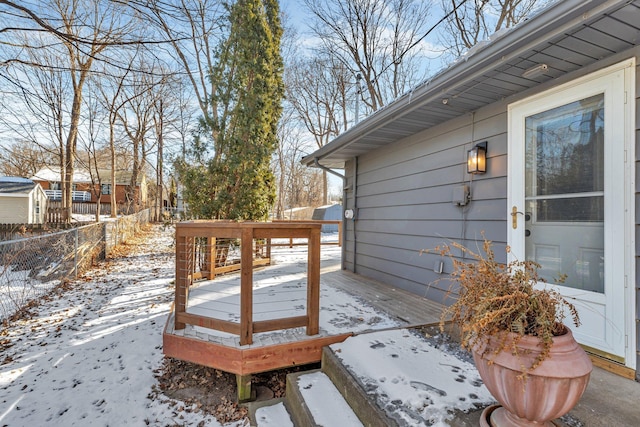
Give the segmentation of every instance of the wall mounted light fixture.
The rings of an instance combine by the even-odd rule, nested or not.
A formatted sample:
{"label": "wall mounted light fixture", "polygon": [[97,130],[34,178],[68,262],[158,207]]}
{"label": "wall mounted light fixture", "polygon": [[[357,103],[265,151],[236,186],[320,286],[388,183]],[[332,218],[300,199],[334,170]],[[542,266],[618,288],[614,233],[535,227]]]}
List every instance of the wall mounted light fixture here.
{"label": "wall mounted light fixture", "polygon": [[487,141],[484,141],[475,145],[472,149],[468,151],[467,164],[467,172],[471,174],[477,174],[486,172],[486,161],[487,145]]}

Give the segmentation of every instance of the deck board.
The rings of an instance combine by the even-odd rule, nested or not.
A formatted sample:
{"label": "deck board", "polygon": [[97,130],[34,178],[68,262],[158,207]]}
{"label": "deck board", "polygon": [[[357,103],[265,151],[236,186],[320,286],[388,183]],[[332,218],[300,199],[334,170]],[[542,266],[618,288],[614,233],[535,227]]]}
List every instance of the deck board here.
{"label": "deck board", "polygon": [[438,323],[444,306],[431,300],[398,288],[393,287],[375,280],[343,270],[333,270],[322,275],[321,282],[325,284],[362,298],[369,304],[388,314],[404,321],[409,325],[421,325]]}
{"label": "deck board", "polygon": [[[361,303],[369,306],[396,321],[398,326],[408,327],[409,326],[438,324],[442,310],[442,305],[415,294],[385,284],[372,279],[339,269],[335,265],[323,270],[321,276],[321,289],[334,288],[352,296]],[[289,293],[282,294],[280,289],[271,289],[276,291],[271,294],[262,293],[260,298],[262,302],[254,303],[254,320],[268,320],[274,318],[304,315],[305,307],[304,289]],[[217,300],[218,295],[215,291],[207,295],[206,289],[202,287],[189,293],[189,304],[188,313],[201,314],[226,320],[231,320],[239,318],[237,314],[236,296],[227,295]],[[233,335],[204,328],[187,325],[186,329],[175,331],[171,326],[169,333],[192,338],[198,338],[213,342],[231,344],[240,348],[239,342]],[[303,327],[272,333],[255,334],[256,341],[252,346],[268,345],[265,342],[275,342],[279,344],[308,339]],[[280,303],[284,299],[292,304],[284,309]],[[333,322],[342,322],[345,318],[337,317],[329,320]],[[356,332],[363,332],[377,329],[374,324],[371,329],[362,329]],[[319,336],[331,335],[321,329]],[[321,311],[328,311],[328,307],[322,305],[321,297]],[[297,297],[288,299],[288,295]]]}
{"label": "deck board", "polygon": [[[340,255],[339,248],[323,247],[320,275],[320,326],[318,334],[309,336],[303,327],[253,334],[253,344],[240,345],[240,336],[192,325],[176,331],[173,312],[168,318],[164,333],[164,352],[169,356],[244,375],[304,363],[320,361],[322,346],[341,341],[354,334],[394,327],[406,327],[438,324],[443,306],[418,295],[340,269],[339,263]],[[276,265],[261,268],[254,281],[253,316],[255,321],[301,316],[306,314],[306,266]],[[201,281],[189,291],[187,306],[187,312],[229,321],[239,321],[239,288],[233,275],[217,277],[211,281]]]}

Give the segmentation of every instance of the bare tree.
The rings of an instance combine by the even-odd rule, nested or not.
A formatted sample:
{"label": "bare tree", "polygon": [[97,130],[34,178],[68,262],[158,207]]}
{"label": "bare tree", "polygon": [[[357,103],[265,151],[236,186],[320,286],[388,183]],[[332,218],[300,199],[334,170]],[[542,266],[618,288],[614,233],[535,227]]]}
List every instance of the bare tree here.
{"label": "bare tree", "polygon": [[[286,74],[287,99],[292,106],[299,121],[310,134],[318,148],[322,147],[347,127],[347,112],[351,103],[352,96],[356,95],[357,89],[353,87],[350,74],[343,64],[332,62],[330,58],[324,61],[316,58],[295,61],[289,68]],[[328,193],[327,172],[323,170],[323,189],[322,204],[328,204]]]}
{"label": "bare tree", "polygon": [[116,126],[121,109],[127,105],[131,100],[125,92],[125,87],[129,78],[133,72],[134,60],[136,62],[138,50],[129,57],[128,63],[124,71],[116,75],[108,75],[96,81],[96,89],[100,94],[100,99],[104,109],[108,112],[109,138],[108,146],[109,150],[110,176],[111,187],[110,198],[111,209],[110,214],[111,218],[116,218],[118,214],[117,200],[116,195],[116,172],[118,168],[117,163],[116,134]]}
{"label": "bare tree", "polygon": [[285,212],[293,207],[312,206],[318,206],[323,203],[323,194],[324,182],[322,173],[318,170],[305,167],[298,160],[309,151],[310,142],[305,140],[305,136],[296,119],[294,110],[290,108],[285,110],[278,131],[280,142],[273,160],[273,168],[277,177],[277,197],[275,209],[275,215],[277,219],[285,219]]}
{"label": "bare tree", "polygon": [[[63,72],[54,67],[60,60],[56,52],[34,49],[25,52],[25,58],[32,62],[42,64],[42,68],[19,64],[15,64],[0,74],[4,84],[3,101],[0,105],[0,126],[10,135],[9,144],[16,139],[29,144],[33,150],[41,152],[43,162],[33,166],[36,171],[46,165],[58,165],[62,170],[64,163],[66,133],[68,129],[68,105],[71,95],[70,88]],[[7,150],[14,151],[9,146]]]}
{"label": "bare tree", "polygon": [[[95,222],[99,222],[101,213],[102,179],[104,168],[100,167],[101,163],[100,154],[104,142],[100,136],[104,134],[103,123],[102,118],[108,114],[101,109],[101,105],[96,93],[89,92],[83,101],[87,106],[83,109],[86,113],[86,128],[85,132],[79,134],[78,140],[81,141],[84,150],[77,152],[78,161],[89,174],[91,181],[90,191],[96,200]],[[112,189],[115,188],[112,184]]]}
{"label": "bare tree", "polygon": [[159,97],[154,104],[155,111],[153,117],[154,126],[157,145],[156,168],[156,189],[155,216],[155,220],[160,221],[163,208],[163,189],[164,141],[164,134],[166,115],[166,101]]}
{"label": "bare tree", "polygon": [[215,118],[217,113],[216,108],[212,108],[211,98],[215,91],[215,82],[209,78],[209,73],[214,69],[216,62],[213,49],[218,43],[223,33],[224,19],[224,9],[222,0],[181,0],[174,2],[168,2],[160,0],[146,0],[145,9],[158,30],[169,39],[172,53],[176,56],[176,61],[185,74],[191,86],[199,108],[205,121]]}
{"label": "bare tree", "polygon": [[423,53],[419,48],[410,49],[418,43],[426,32],[428,27],[429,2],[417,0],[304,0],[305,4],[317,20],[311,24],[312,31],[322,42],[320,56],[328,55],[344,65],[352,76],[361,75],[363,80],[364,88],[362,100],[369,111],[375,111],[409,89],[424,78],[426,71],[423,60]]}
{"label": "bare tree", "polygon": [[[120,86],[121,103],[116,103],[113,111],[117,116],[121,127],[129,142],[132,151],[131,180],[127,188],[126,197],[128,203],[133,202],[135,198],[134,190],[141,174],[147,169],[155,169],[156,182],[155,201],[155,214],[158,219],[161,213],[164,179],[164,153],[166,135],[179,119],[183,105],[179,101],[181,87],[177,79],[172,78],[176,73],[157,63],[148,57],[140,57],[135,69],[154,71],[152,72],[133,72],[128,78],[126,84]],[[155,165],[152,163],[155,154]]]}
{"label": "bare tree", "polygon": [[98,4],[99,0],[95,0],[86,7],[81,7],[85,2],[78,0],[54,0],[54,6],[60,15],[65,34],[71,34],[77,37],[89,29],[92,43],[81,47],[65,38],[61,38],[68,55],[71,85],[73,89],[73,99],[70,114],[70,123],[65,150],[65,172],[63,206],[71,207],[71,184],[73,177],[75,153],[77,144],[78,127],[80,119],[83,90],[86,81],[93,66],[95,57],[105,50],[107,46],[104,42],[117,42],[123,35],[132,30],[128,25],[122,26],[122,12],[119,6],[113,3]]}
{"label": "bare tree", "polygon": [[488,39],[491,35],[504,28],[509,28],[519,23],[537,9],[549,3],[554,0],[481,0],[477,1],[457,0],[442,0],[442,7],[447,18],[444,22],[443,30],[439,32],[441,41],[444,47],[445,57],[453,59],[459,56],[480,42]]}
{"label": "bare tree", "polygon": [[36,145],[35,146],[29,141],[21,140],[4,147],[0,147],[0,175],[24,177],[31,177],[45,165],[54,163],[55,159],[49,152],[42,149]]}
{"label": "bare tree", "polygon": [[150,141],[147,134],[151,131],[153,126],[154,102],[152,91],[155,84],[148,75],[137,74],[132,77],[132,83],[125,88],[127,103],[117,113],[121,125],[131,144],[132,154],[131,178],[125,192],[125,201],[130,207],[136,200],[135,189],[145,165]]}
{"label": "bare tree", "polygon": [[0,5],[9,8],[10,13],[21,25],[17,27],[2,27],[1,33],[17,33],[16,28],[22,32],[43,32],[47,35],[39,42],[30,37],[26,43],[18,43],[11,40],[2,40],[3,44],[14,48],[10,57],[4,64],[22,63],[41,68],[43,64],[35,63],[24,57],[24,53],[36,50],[48,50],[56,53],[60,62],[55,68],[64,72],[71,91],[71,99],[68,108],[68,127],[65,131],[63,161],[64,179],[62,180],[63,204],[70,212],[72,183],[79,129],[82,113],[83,90],[96,61],[100,60],[109,46],[122,45],[125,37],[134,32],[135,21],[125,13],[125,6],[106,0],[49,0],[38,5],[38,11],[31,10],[24,5],[5,0],[1,0]]}

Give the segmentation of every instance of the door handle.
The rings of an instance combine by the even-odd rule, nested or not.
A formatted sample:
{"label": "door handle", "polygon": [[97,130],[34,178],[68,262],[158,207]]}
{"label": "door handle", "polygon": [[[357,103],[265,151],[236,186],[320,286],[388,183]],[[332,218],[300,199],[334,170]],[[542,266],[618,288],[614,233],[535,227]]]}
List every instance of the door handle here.
{"label": "door handle", "polygon": [[511,214],[512,218],[512,227],[513,229],[517,229],[517,224],[518,222],[517,217],[518,219],[518,214],[520,214],[524,215],[524,213],[519,211],[518,210],[516,206],[514,205],[512,208]]}

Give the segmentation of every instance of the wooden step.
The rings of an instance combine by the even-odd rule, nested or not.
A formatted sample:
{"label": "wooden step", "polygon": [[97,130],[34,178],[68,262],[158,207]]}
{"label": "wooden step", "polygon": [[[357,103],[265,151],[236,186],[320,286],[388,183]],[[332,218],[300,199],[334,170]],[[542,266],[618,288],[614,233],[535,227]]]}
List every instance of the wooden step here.
{"label": "wooden step", "polygon": [[285,404],[294,422],[295,427],[337,426],[344,427],[364,427],[362,423],[327,375],[319,370],[301,373],[289,374],[287,378],[287,391]]}
{"label": "wooden step", "polygon": [[250,408],[250,414],[251,426],[258,427],[295,427],[289,413],[284,404],[284,399],[280,398],[265,402],[260,405]]}
{"label": "wooden step", "polygon": [[323,349],[322,369],[341,392],[360,420],[368,427],[423,426],[448,423],[458,413],[468,413],[493,403],[493,399],[484,386],[469,356],[457,355],[458,343],[452,343],[453,347],[449,348],[449,341],[429,341],[434,335],[431,330],[419,329],[393,329],[360,334]]}

